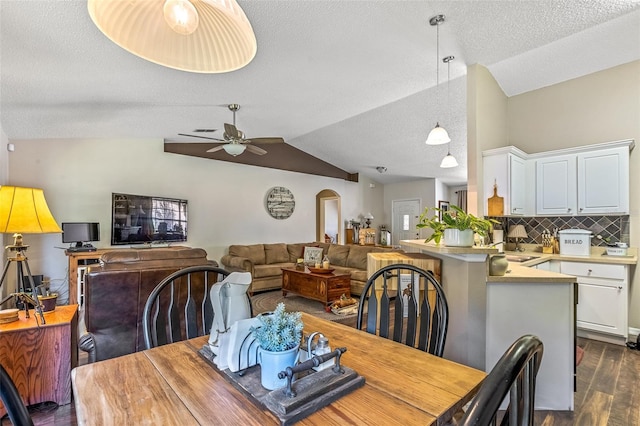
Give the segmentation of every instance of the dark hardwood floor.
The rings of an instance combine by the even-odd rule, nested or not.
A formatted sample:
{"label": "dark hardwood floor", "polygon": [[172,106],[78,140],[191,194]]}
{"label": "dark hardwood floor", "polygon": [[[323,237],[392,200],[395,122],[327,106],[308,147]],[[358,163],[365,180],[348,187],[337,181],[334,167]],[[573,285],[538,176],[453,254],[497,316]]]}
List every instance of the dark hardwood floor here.
{"label": "dark hardwood floor", "polygon": [[[575,394],[575,412],[540,411],[536,412],[535,425],[549,426],[566,425],[593,426],[625,426],[640,425],[640,351],[619,346],[586,339],[578,339],[578,343],[585,351],[582,361],[577,370],[577,390]],[[73,404],[51,409],[51,405],[43,404],[29,408],[36,426],[73,426],[77,424]],[[5,418],[0,422],[2,426],[12,424]],[[79,362],[86,362],[86,357]]]}

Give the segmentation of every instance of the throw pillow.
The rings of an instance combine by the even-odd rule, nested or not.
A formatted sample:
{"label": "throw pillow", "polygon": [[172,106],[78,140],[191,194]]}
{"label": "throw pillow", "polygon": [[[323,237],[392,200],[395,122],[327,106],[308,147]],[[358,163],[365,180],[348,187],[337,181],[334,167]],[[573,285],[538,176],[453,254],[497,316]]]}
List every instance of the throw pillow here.
{"label": "throw pillow", "polygon": [[318,247],[305,247],[304,252],[304,260],[305,264],[311,264],[322,263],[323,249]]}

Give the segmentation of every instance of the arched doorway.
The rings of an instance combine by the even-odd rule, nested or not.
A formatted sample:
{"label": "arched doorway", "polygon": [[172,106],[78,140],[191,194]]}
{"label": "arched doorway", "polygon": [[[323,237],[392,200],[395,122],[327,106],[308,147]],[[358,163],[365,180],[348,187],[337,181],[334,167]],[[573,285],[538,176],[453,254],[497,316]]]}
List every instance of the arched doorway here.
{"label": "arched doorway", "polygon": [[340,195],[332,190],[326,189],[319,192],[316,196],[316,240],[324,242],[326,233],[331,238],[333,243],[340,244],[342,240],[341,199]]}

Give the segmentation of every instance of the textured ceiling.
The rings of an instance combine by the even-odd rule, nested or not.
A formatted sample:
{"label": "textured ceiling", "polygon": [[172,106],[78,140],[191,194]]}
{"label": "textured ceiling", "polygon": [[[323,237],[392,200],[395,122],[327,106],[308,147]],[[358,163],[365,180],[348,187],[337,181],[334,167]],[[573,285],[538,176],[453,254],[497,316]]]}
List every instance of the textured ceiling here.
{"label": "textured ceiling", "polygon": [[[258,54],[247,67],[228,74],[196,74],[165,68],[138,58],[109,41],[93,24],[87,13],[86,1],[0,0],[0,125],[10,140],[45,138],[173,138],[197,128],[218,128],[232,117],[225,104],[241,103],[236,122],[248,137],[281,136],[293,146],[351,173],[360,173],[383,183],[437,176],[447,183],[466,182],[466,66],[477,63],[487,66],[507,95],[511,96],[640,59],[640,2],[611,0],[460,1],[302,1],[240,0],[258,39]],[[423,141],[438,118],[452,135],[451,151],[462,165],[454,169],[439,169],[439,163],[447,147],[427,147]],[[450,92],[447,97],[446,68],[440,60],[440,85],[436,90],[435,29],[427,23],[430,16],[445,13],[447,20],[440,30],[440,56],[452,55]],[[385,165],[389,172],[380,176],[374,167]]]}

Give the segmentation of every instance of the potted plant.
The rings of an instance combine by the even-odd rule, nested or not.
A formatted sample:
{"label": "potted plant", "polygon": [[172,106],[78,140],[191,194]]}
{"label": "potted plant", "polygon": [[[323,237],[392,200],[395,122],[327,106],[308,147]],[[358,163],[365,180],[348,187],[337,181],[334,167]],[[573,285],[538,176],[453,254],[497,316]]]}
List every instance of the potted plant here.
{"label": "potted plant", "polygon": [[[419,218],[419,223],[415,226],[419,229],[424,228],[430,228],[433,232],[424,242],[429,242],[433,240],[438,245],[443,237],[445,246],[458,246],[469,247],[473,246],[473,237],[475,233],[483,237],[487,236],[493,224],[499,224],[497,220],[479,218],[469,213],[467,213],[457,206],[451,204],[448,211],[443,211],[439,208],[426,208]],[[441,213],[441,220],[438,213]],[[430,215],[430,211],[435,212]]]}
{"label": "potted plant", "polygon": [[296,362],[303,329],[303,325],[300,312],[285,312],[285,305],[281,301],[273,312],[258,315],[260,326],[251,328],[251,331],[259,344],[258,361],[261,367],[261,383],[264,388],[271,390],[286,386],[286,379],[278,379],[278,373],[294,366]]}

